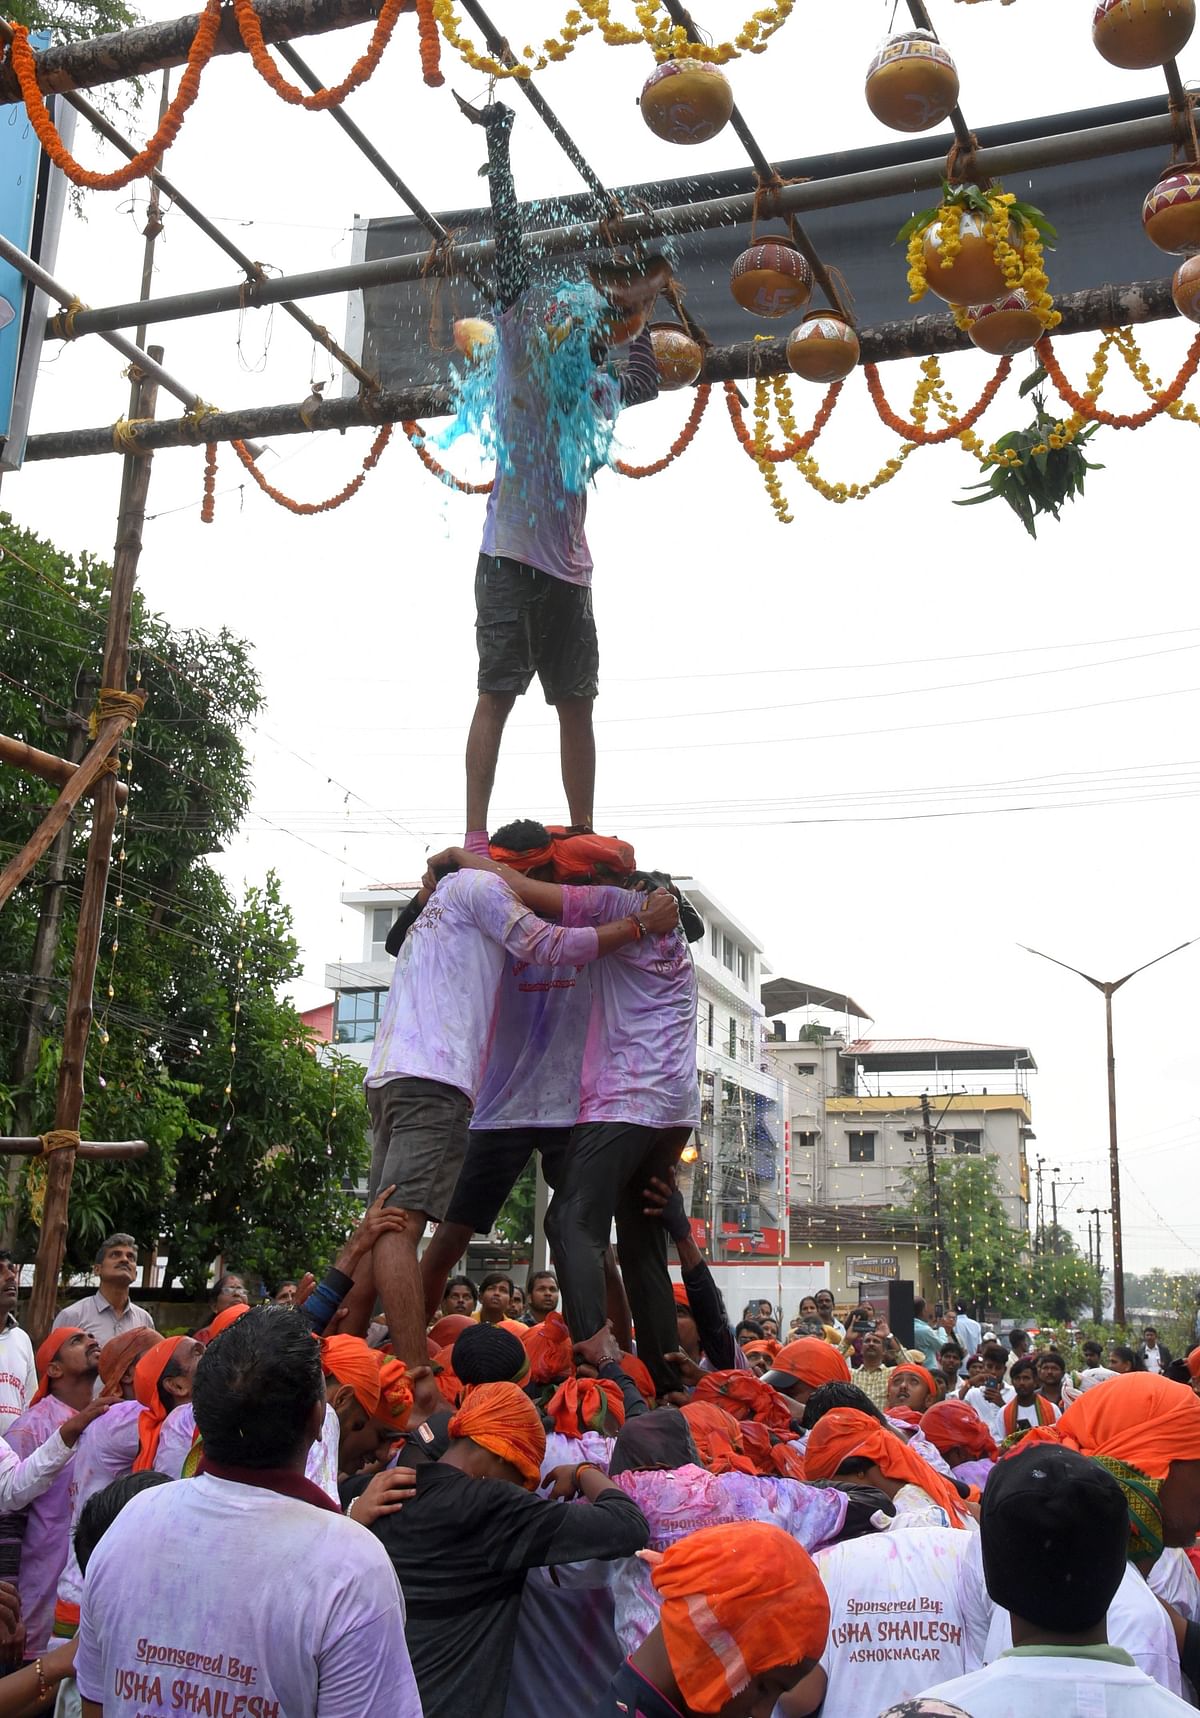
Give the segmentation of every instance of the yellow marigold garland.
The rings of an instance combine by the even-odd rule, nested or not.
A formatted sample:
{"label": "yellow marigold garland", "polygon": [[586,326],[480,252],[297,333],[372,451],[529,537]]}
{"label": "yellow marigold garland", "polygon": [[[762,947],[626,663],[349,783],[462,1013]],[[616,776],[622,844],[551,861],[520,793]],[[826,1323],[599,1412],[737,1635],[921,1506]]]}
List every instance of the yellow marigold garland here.
{"label": "yellow marigold garland", "polygon": [[[773,400],[785,445],[797,444],[790,459],[806,482],[825,499],[839,505],[849,500],[862,500],[893,479],[918,444],[906,441],[895,457],[891,458],[865,483],[830,482],[821,475],[818,463],[799,435],[794,415],[790,385],[786,377],[778,375],[768,378],[759,378],[756,384],[754,415],[755,429],[750,451],[758,466],[774,512],[781,524],[792,522],[774,464],[766,455],[769,442],[771,404]],[[918,422],[925,409],[923,401],[914,395],[913,416]]]}
{"label": "yellow marigold garland", "polygon": [[[921,212],[903,227],[899,236],[905,241],[909,303],[919,303],[929,289],[925,241],[931,227],[937,227],[939,268],[950,269],[961,248],[961,216],[971,211],[980,217],[982,234],[989,241],[1008,293],[1023,292],[1030,307],[1047,333],[1061,322],[1061,314],[1054,305],[1045,268],[1043,235],[1053,238],[1055,233],[1039,212],[997,186],[983,192],[973,185],[945,186],[941,202],[934,209]],[[970,324],[966,305],[950,305],[957,327],[966,330]],[[1011,241],[1015,230],[1018,246]]]}
{"label": "yellow marigold garland", "polygon": [[572,52],[578,40],[591,31],[592,25],[584,20],[582,12],[573,8],[568,11],[559,35],[545,38],[539,49],[527,44],[518,55],[514,49],[516,63],[510,66],[495,57],[482,51],[462,33],[462,19],[454,10],[453,0],[433,0],[433,13],[446,41],[472,70],[496,79],[512,78],[527,79],[535,72],[543,71],[551,62],[562,62]]}
{"label": "yellow marigold garland", "polygon": [[743,54],[762,54],[770,38],[784,25],[794,8],[795,0],[775,0],[755,11],[731,40],[716,44],[689,41],[686,29],[674,23],[663,10],[661,0],[636,0],[636,28],[612,19],[609,0],[581,0],[566,13],[561,29],[538,46],[528,45],[514,54],[516,63],[510,66],[484,51],[463,34],[461,17],[454,11],[454,0],[432,0],[434,15],[446,41],[471,69],[490,77],[526,79],[567,58],[581,38],[595,29],[608,46],[649,45],[658,61],[690,59],[721,66]]}

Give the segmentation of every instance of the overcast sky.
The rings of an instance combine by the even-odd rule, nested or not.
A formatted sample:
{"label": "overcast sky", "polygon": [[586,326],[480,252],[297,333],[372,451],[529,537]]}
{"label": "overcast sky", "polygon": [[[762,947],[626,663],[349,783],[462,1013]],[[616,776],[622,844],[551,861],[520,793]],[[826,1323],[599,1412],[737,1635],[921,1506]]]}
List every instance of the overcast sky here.
{"label": "overcast sky", "polygon": [[[850,992],[873,1014],[875,1035],[962,1038],[1031,1046],[1036,1147],[1061,1172],[1063,1209],[1109,1203],[1102,999],[1079,980],[1021,951],[1024,942],[1109,979],[1200,932],[1195,894],[1200,606],[1195,596],[1195,428],[1168,423],[1098,437],[1090,494],[1032,544],[1008,509],[950,506],[979,472],[956,446],[920,451],[893,485],[859,505],[832,507],[785,472],[796,523],[780,528],[716,401],[688,457],[651,482],[601,475],[588,516],[602,652],[597,826],[632,837],[643,862],[699,876],[760,939],[775,972]],[[426,850],[462,833],[462,744],[474,700],[473,577],[483,506],[436,486],[398,436],[360,495],[336,514],[297,520],[257,493],[223,449],[215,526],[200,526],[201,452],[156,457],[141,574],[149,600],[179,626],[230,626],[252,642],[269,705],[254,734],[255,815],[221,864],[236,889],[275,867],[293,909],[306,963],[300,1006],[323,999],[323,962],[359,954],[360,918],[338,904],[341,889],[416,877]],[[352,217],[400,212],[396,199],[326,117],[285,108],[242,58],[215,61],[165,169],[253,257],[285,272],[349,262]],[[1200,944],[1133,982],[1115,1001],[1128,1265],[1200,1270],[1200,1090],[1195,1052]],[[1090,4],[949,5],[932,8],[961,71],[963,108],[974,127],[1156,93],[1156,75],[1112,70],[1089,43]],[[829,16],[801,6],[764,55],[731,68],[736,95],[772,159],[896,140],[865,109],[862,74],[895,8],[862,0]],[[686,152],[652,138],[632,105],[650,56],[589,39],[541,85],[608,184],[742,165],[732,134]],[[413,20],[403,18],[377,79],[350,104],[356,118],[433,209],[479,203],[480,136],[419,79]],[[330,363],[283,314],[257,311],[162,328],[168,367],[224,407],[301,399]],[[65,549],[111,552],[120,463],[104,458],[35,466],[4,483],[4,506]],[[57,275],[92,305],[136,296],[145,189],[90,197],[63,237]],[[33,429],[110,423],[127,404],[117,356],[93,339],[47,351]],[[512,717],[492,813],[563,817],[555,719],[534,690]],[[263,468],[297,498],[324,498],[354,474],[372,436],[279,437]],[[855,377],[819,449],[826,474],[861,481],[897,450]],[[168,214],[153,288],[157,295],[233,279],[232,266],[179,215]],[[519,97],[513,159],[525,197],[577,190],[574,173]],[[670,396],[621,420],[621,437],[636,459],[661,455],[686,416],[691,396]],[[333,82],[362,48],[365,31],[313,38],[303,52]],[[1173,376],[1192,330],[1176,320],[1141,337],[1155,369]],[[957,399],[974,398],[991,366],[975,353],[946,361]],[[558,25],[561,5],[495,0],[494,13]],[[1025,419],[1012,384],[984,424],[995,435]],[[482,77],[447,59],[448,82],[472,99],[487,93]],[[1071,375],[1083,379],[1095,338],[1060,343]],[[748,7],[712,0],[701,20],[736,28]],[[346,301],[331,297],[309,306],[341,337]],[[893,400],[910,396],[916,365],[886,367]],[[116,157],[81,135],[76,153],[109,166]],[[878,267],[903,271],[902,252],[881,248]],[[174,0],[156,0],[149,17],[175,16]],[[797,384],[801,412],[820,397]]]}

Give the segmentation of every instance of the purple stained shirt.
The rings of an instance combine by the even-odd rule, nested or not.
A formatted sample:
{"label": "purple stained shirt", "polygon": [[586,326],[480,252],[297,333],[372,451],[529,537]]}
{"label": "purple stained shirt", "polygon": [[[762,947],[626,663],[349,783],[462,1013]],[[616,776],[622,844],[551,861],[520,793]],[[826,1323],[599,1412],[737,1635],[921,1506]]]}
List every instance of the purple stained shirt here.
{"label": "purple stained shirt", "polygon": [[[131,1472],[138,1446],[138,1422],[142,1409],[140,1403],[122,1401],[113,1404],[104,1415],[90,1423],[83,1431],[76,1446],[70,1490],[71,1498],[70,1534],[72,1538],[83,1508],[90,1497],[116,1479]],[[72,1544],[58,1582],[58,1598],[67,1604],[78,1605],[82,1596],[83,1582]],[[58,1644],[48,1638],[48,1645]]]}
{"label": "purple stained shirt", "polygon": [[[481,551],[484,555],[505,557],[576,585],[590,586],[593,564],[585,534],[587,494],[568,491],[564,483],[556,438],[548,431],[551,415],[545,377],[538,373],[546,343],[539,326],[554,294],[546,286],[531,287],[497,317],[496,429],[501,448],[493,488],[489,495]],[[631,344],[628,367],[618,382],[603,368],[597,370],[592,392],[592,403],[598,418],[615,419],[621,406],[655,398],[659,382],[648,335],[644,334]]]}
{"label": "purple stained shirt", "polygon": [[591,1000],[590,967],[532,965],[516,956],[506,956],[500,983],[493,1035],[484,1076],[477,1095],[471,1125],[474,1130],[572,1127],[578,1117],[581,1073]]}
{"label": "purple stained shirt", "polygon": [[[74,1454],[46,1491],[29,1505],[17,1582],[26,1634],[26,1658],[36,1659],[51,1636],[58,1581],[69,1552]],[[5,1432],[6,1441],[22,1460],[44,1444],[76,1411],[49,1395],[27,1409]]]}
{"label": "purple stained shirt", "polygon": [[443,878],[406,937],[403,962],[397,962],[364,1082],[378,1088],[399,1077],[424,1078],[457,1088],[474,1101],[484,1074],[493,1034],[500,982],[507,954],[523,961],[567,969],[596,960],[599,942],[595,929],[568,929],[545,922],[523,906],[505,882],[494,872],[466,869]]}
{"label": "purple stained shirt", "polygon": [[[608,955],[592,971],[592,1004],[582,1069],[579,1123],[623,1121],[656,1129],[698,1125],[699,1093],[696,1059],[697,985],[694,964],[681,928],[664,935],[648,935]],[[567,887],[563,889],[563,925],[599,925],[636,914],[647,903],[644,893],[607,886]]]}

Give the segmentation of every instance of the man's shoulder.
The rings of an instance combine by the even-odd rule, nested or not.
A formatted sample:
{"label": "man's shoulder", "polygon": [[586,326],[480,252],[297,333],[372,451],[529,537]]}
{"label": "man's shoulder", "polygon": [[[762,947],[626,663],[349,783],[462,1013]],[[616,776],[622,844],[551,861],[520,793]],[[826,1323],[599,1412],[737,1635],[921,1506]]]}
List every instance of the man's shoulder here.
{"label": "man's shoulder", "polygon": [[96,1311],[96,1303],[99,1298],[98,1293],[92,1293],[82,1297],[62,1308],[55,1317],[52,1328],[60,1328],[70,1323],[73,1316],[85,1311]]}
{"label": "man's shoulder", "polygon": [[15,1322],[6,1323],[0,1330],[0,1344],[6,1344],[10,1347],[21,1350],[27,1350],[31,1356],[33,1351],[30,1337],[24,1329]]}

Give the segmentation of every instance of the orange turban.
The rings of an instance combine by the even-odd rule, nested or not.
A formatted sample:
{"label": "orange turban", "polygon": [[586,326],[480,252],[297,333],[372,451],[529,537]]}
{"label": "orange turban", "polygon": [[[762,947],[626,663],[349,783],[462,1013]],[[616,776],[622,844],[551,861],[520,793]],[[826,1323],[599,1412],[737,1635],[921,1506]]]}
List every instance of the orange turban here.
{"label": "orange turban", "polygon": [[625,876],[635,869],[634,847],[619,838],[599,835],[591,831],[570,835],[552,827],[554,877],[556,882],[567,884],[590,879],[597,867],[615,876]]}
{"label": "orange turban", "polygon": [[522,850],[515,850],[489,843],[489,855],[491,859],[523,874],[548,865],[554,853],[554,843],[552,840],[540,847]]}
{"label": "orange turban", "polygon": [[466,1315],[450,1314],[442,1317],[433,1324],[428,1333],[428,1341],[438,1348],[450,1347],[462,1331],[473,1327],[474,1321]]}
{"label": "orange turban", "polygon": [[1200,1461],[1200,1399],[1191,1388],[1152,1373],[1131,1373],[1118,1376],[1077,1398],[1053,1426],[1032,1429],[1018,1447],[1047,1442],[1059,1443],[1088,1457],[1115,1460],[1136,1468],[1151,1479],[1164,1480],[1173,1461]]}
{"label": "orange turban", "polygon": [[162,1340],[156,1330],[144,1327],[110,1339],[102,1346],[99,1364],[100,1381],[105,1388],[120,1382],[128,1368],[144,1354]]}
{"label": "orange turban", "polygon": [[815,1389],[828,1382],[850,1382],[851,1376],[848,1364],[837,1348],[819,1338],[802,1337],[784,1345],[775,1357],[769,1378],[776,1373],[785,1374]]}
{"label": "orange turban", "polygon": [[47,1376],[48,1367],[53,1361],[64,1344],[69,1338],[84,1333],[80,1327],[67,1327],[54,1328],[39,1346],[36,1352],[35,1361],[39,1383],[30,1405],[41,1400],[48,1394],[49,1382]]}
{"label": "orange turban", "polygon": [[498,1328],[516,1336],[519,1340],[523,1340],[529,1328],[520,1321],[507,1318],[498,1321],[494,1328]]}
{"label": "orange turban", "polygon": [[892,1376],[907,1374],[915,1376],[925,1382],[932,1398],[937,1392],[937,1384],[932,1374],[924,1365],[911,1362],[906,1362],[892,1368]]}
{"label": "orange turban", "polygon": [[745,1522],[701,1529],[671,1545],[652,1569],[652,1581],[661,1598],[660,1624],[673,1676],[689,1709],[699,1713],[718,1713],[757,1676],[774,1668],[819,1658],[827,1640],[830,1617],[829,1601],[815,1566],[803,1547],[780,1528],[765,1523]]}
{"label": "orange turban", "polygon": [[638,1357],[630,1353],[622,1352],[620,1359],[621,1368],[633,1382],[648,1405],[653,1408],[657,1399],[657,1391],[652,1377],[647,1367]]}
{"label": "orange turban", "polygon": [[381,1418],[390,1419],[399,1431],[406,1426],[413,1403],[413,1394],[406,1367],[402,1361],[394,1358],[386,1358],[379,1367],[381,1396],[380,1405]]}
{"label": "orange turban", "polygon": [[756,1472],[755,1462],[744,1453],[740,1428],[737,1421],[714,1403],[691,1401],[680,1409],[686,1419],[702,1465],[714,1474],[733,1472],[752,1474]]}
{"label": "orange turban", "polygon": [[746,1356],[761,1354],[772,1360],[780,1353],[781,1345],[776,1339],[757,1339],[742,1345],[743,1352]]}
{"label": "orange turban", "polygon": [[610,1414],[619,1429],[626,1421],[624,1401],[619,1385],[608,1380],[572,1377],[561,1385],[545,1405],[544,1412],[555,1432],[570,1438],[578,1438],[585,1429],[603,1433]]}
{"label": "orange turban", "polygon": [[218,1314],[204,1329],[197,1332],[196,1339],[205,1346],[225,1331],[235,1321],[250,1310],[247,1303],[235,1303]]}
{"label": "orange turban", "polygon": [[778,1433],[789,1432],[791,1422],[788,1407],[772,1388],[749,1372],[736,1369],[703,1374],[695,1387],[694,1398],[697,1402],[715,1402],[739,1421],[756,1421]]}
{"label": "orange turban", "polygon": [[989,1429],[973,1408],[960,1400],[951,1399],[932,1405],[920,1418],[920,1431],[943,1456],[949,1449],[960,1447],[967,1450],[972,1460],[996,1460],[998,1449]]}
{"label": "orange turban", "polygon": [[953,1484],[929,1465],[900,1438],[870,1416],[854,1409],[837,1408],[824,1415],[810,1432],[804,1455],[809,1479],[833,1479],[846,1461],[855,1456],[875,1464],[887,1478],[917,1487],[948,1513],[952,1526],[962,1528],[966,1522],[961,1497]]}
{"label": "orange turban", "polygon": [[738,1426],[743,1453],[752,1463],[756,1472],[764,1477],[780,1477],[802,1480],[806,1478],[805,1464],[795,1441],[779,1438],[765,1425],[753,1420],[743,1420]]}
{"label": "orange turban", "polygon": [[1200,1345],[1187,1354],[1186,1362],[1190,1376],[1194,1379],[1200,1376]]}
{"label": "orange turban", "polygon": [[185,1337],[159,1339],[138,1361],[134,1371],[134,1396],[144,1409],[138,1419],[138,1450],[131,1470],[138,1473],[152,1468],[158,1446],[162,1425],[169,1411],[159,1396],[158,1386],[181,1342],[191,1340]]}
{"label": "orange turban", "polygon": [[450,1439],[462,1438],[470,1440],[510,1463],[521,1475],[527,1489],[532,1491],[539,1485],[546,1446],[546,1435],[536,1408],[523,1391],[513,1383],[500,1382],[478,1385],[469,1390],[462,1404],[448,1424]]}
{"label": "orange turban", "polygon": [[464,1388],[453,1370],[452,1348],[448,1346],[431,1352],[430,1359],[436,1370],[436,1381],[443,1399],[452,1407],[457,1407]]}
{"label": "orange turban", "polygon": [[382,1391],[379,1356],[362,1338],[346,1335],[324,1338],[321,1343],[321,1362],[326,1375],[351,1388],[356,1399],[367,1415],[374,1416],[379,1408]]}
{"label": "orange turban", "polygon": [[560,1314],[555,1311],[547,1314],[541,1322],[524,1329],[522,1337],[530,1365],[530,1382],[534,1384],[556,1383],[570,1375],[573,1370],[573,1343],[568,1327]]}
{"label": "orange turban", "polygon": [[690,1304],[687,1289],[682,1283],[672,1283],[673,1296],[676,1307],[690,1310]]}

